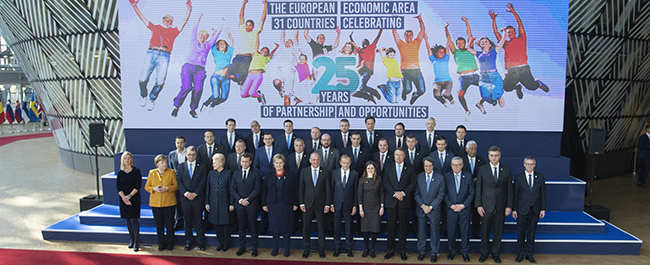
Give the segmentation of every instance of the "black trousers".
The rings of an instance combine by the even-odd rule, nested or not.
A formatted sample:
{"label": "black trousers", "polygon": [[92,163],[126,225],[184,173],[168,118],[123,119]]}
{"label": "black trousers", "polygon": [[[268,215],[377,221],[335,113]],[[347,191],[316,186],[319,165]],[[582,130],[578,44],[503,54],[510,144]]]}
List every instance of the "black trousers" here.
{"label": "black trousers", "polygon": [[293,232],[288,232],[283,234],[277,233],[273,233],[273,248],[274,250],[278,250],[279,248],[279,240],[280,236],[282,236],[284,241],[284,249],[285,253],[289,253],[290,249],[290,237],[292,233]]}
{"label": "black trousers", "polygon": [[303,241],[304,249],[309,250],[311,249],[311,233],[312,221],[315,216],[317,222],[318,240],[319,244],[318,249],[320,251],[324,251],[325,239],[325,225],[323,209],[324,211],[324,205],[318,206],[314,205],[310,208],[306,208],[306,212],[303,212]]}
{"label": "black trousers", "polygon": [[231,227],[230,223],[225,225],[214,225],[216,236],[219,246],[226,248],[226,249],[230,247],[231,237]]}
{"label": "black trousers", "polygon": [[[352,237],[353,231],[352,229],[353,225],[353,217],[351,214],[352,209],[334,209],[336,210],[333,214],[333,234],[335,249],[339,249],[342,250],[351,249],[352,242],[353,236]],[[345,235],[346,239],[345,244],[341,249],[341,225],[345,226],[344,227]],[[345,222],[342,224],[341,219]]]}
{"label": "black trousers", "polygon": [[517,235],[518,249],[518,255],[525,255],[532,256],[534,252],[534,244],[537,225],[539,218],[539,214],[534,211],[532,205],[527,214],[518,216],[517,221],[518,237]]}
{"label": "black trousers", "polygon": [[[387,236],[387,252],[394,252],[398,251],[401,253],[406,253],[406,239],[409,223],[409,209],[400,208],[398,204],[395,208],[386,208],[387,218],[387,227],[388,231]],[[395,240],[397,236],[397,233],[399,233],[399,243],[396,249]]]}
{"label": "black trousers", "polygon": [[[501,243],[502,239],[505,216],[504,212],[499,212],[495,210],[491,212],[486,212],[481,220],[481,255],[487,255],[491,253],[493,255],[500,255],[501,251]],[[493,240],[491,250],[490,249],[490,238],[489,236],[491,231],[493,231]]]}
{"label": "black trousers", "polygon": [[246,248],[246,233],[247,229],[251,235],[252,243],[252,248],[255,250],[258,246],[258,234],[257,215],[257,211],[260,207],[256,205],[249,204],[249,205],[243,208],[236,208],[237,216],[239,222],[239,245],[240,249]]}
{"label": "black trousers", "polygon": [[[156,225],[157,237],[159,246],[163,246],[163,248],[168,248],[174,246],[174,218],[175,206],[171,206],[167,207],[152,207],[153,214]],[[166,228],[166,234],[164,233]]]}
{"label": "black trousers", "polygon": [[197,198],[192,201],[188,201],[182,200],[181,204],[183,211],[185,223],[184,226],[186,244],[190,245],[194,241],[193,230],[196,231],[196,244],[201,247],[205,247],[205,239],[203,223],[202,218],[204,206],[204,198]]}

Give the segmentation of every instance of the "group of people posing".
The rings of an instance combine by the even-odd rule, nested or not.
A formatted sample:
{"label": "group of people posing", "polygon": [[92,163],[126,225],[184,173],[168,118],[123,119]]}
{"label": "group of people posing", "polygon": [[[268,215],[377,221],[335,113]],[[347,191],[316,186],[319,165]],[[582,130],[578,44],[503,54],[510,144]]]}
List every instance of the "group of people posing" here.
{"label": "group of people posing", "polygon": [[[217,251],[227,251],[231,244],[231,231],[235,228],[239,232],[238,256],[246,253],[246,234],[250,234],[253,256],[258,256],[258,234],[273,233],[272,257],[280,252],[280,238],[283,238],[284,257],[290,255],[290,236],[296,231],[302,231],[305,259],[310,255],[312,227],[317,227],[319,257],[325,257],[325,235],[332,232],[335,246],[333,257],[345,253],[352,258],[352,240],[355,233],[364,236],[363,257],[376,257],[377,234],[387,232],[387,260],[398,253],[402,260],[407,260],[406,238],[411,230],[417,235],[418,260],[423,260],[428,252],[433,263],[439,255],[441,231],[445,233],[450,251],[447,258],[451,260],[457,255],[469,262],[469,232],[481,240],[480,263],[490,255],[500,264],[501,242],[505,217],[511,214],[516,218],[519,233],[517,263],[526,258],[533,263],[535,232],[538,219],[545,217],[546,201],[545,180],[542,174],[535,171],[535,158],[530,156],[523,159],[525,170],[513,177],[509,167],[500,163],[501,151],[496,145],[489,148],[487,160],[477,155],[477,142],[465,140],[466,128],[460,124],[456,130],[456,139],[447,142],[446,138],[435,132],[435,118],[426,119],[426,131],[406,135],[404,124],[395,124],[395,136],[385,137],[375,129],[375,117],[369,116],[365,119],[366,131],[350,131],[350,121],[340,120],[340,132],[323,135],[318,127],[312,128],[309,141],[295,136],[291,119],[283,122],[284,133],[275,136],[268,132],[262,132],[257,121],[251,122],[251,133],[245,137],[235,132],[236,122],[233,118],[226,121],[226,133],[216,141],[212,131],[205,131],[203,145],[186,147],[184,136],[178,136],[175,141],[177,149],[166,155],[157,155],[154,161],[157,168],[150,170],[144,189],[151,193],[150,200],[158,233],[159,250],[174,249],[174,214],[183,219],[186,239],[185,250],[206,248],[204,219],[215,228],[218,242]],[[130,247],[138,248],[139,191],[142,179],[129,152],[122,154],[122,167],[118,175],[118,190],[121,197],[120,208],[132,235]],[[386,215],[386,231],[382,225],[382,215]],[[258,213],[262,213],[262,222],[258,223]],[[340,240],[343,231],[346,240]],[[494,238],[490,244],[490,232]]]}
{"label": "group of people posing", "polygon": [[[455,103],[452,93],[453,84],[449,67],[450,56],[454,55],[460,87],[458,97],[467,117],[471,114],[464,97],[471,84],[479,88],[480,100],[475,104],[481,113],[486,114],[484,103],[505,107],[504,92],[515,91],[519,99],[523,97],[522,89],[550,91],[547,85],[532,76],[528,62],[526,33],[522,21],[512,4],[508,2],[507,9],[514,17],[518,27],[508,26],[499,30],[496,23],[497,13],[492,10],[488,12],[497,44],[487,37],[480,38],[475,44],[468,18],[460,17],[466,26],[467,39],[459,36],[454,42],[449,32],[449,21],[444,24],[446,44],[431,46],[421,15],[415,16],[419,23],[420,31],[416,34],[411,30],[405,30],[402,40],[396,29],[391,30],[396,47],[376,47],[383,31],[379,30],[373,42],[363,38],[361,47],[355,43],[352,32],[349,39],[337,53],[337,57],[351,57],[358,82],[337,80],[341,83],[352,84],[351,95],[375,103],[382,98],[393,104],[407,100],[412,106],[426,91],[424,76],[420,68],[420,45],[425,42],[434,77],[433,97],[446,107]],[[189,114],[194,118],[198,117],[196,109],[212,108],[228,100],[231,80],[239,85],[241,98],[255,97],[259,103],[266,104],[266,98],[260,89],[268,65],[274,68],[273,85],[286,105],[318,103],[318,93],[314,87],[321,77],[333,78],[333,74],[322,70],[310,63],[322,56],[327,56],[339,46],[341,31],[337,27],[335,42],[328,46],[324,35],[320,33],[314,41],[306,29],[302,34],[311,49],[310,58],[299,49],[299,32],[295,29],[295,37],[286,39],[283,29],[279,43],[274,43],[274,49],[259,44],[266,18],[268,1],[263,0],[263,12],[257,26],[253,20],[244,17],[248,0],[244,0],[239,15],[237,40],[227,29],[228,41],[220,37],[224,28],[225,18],[219,30],[199,30],[202,13],[193,29],[189,53],[181,71],[181,88],[173,103],[172,117],[176,117],[180,108],[187,97],[191,98]],[[170,57],[174,42],[188,21],[192,10],[191,0],[187,0],[187,12],[180,26],[172,27],[173,19],[172,15],[164,15],[161,25],[155,25],[144,16],[137,5],[140,0],[129,0],[138,16],[152,33],[149,47],[139,79],[142,106],[152,110],[165,82]],[[205,66],[209,52],[214,57],[215,69],[210,78],[212,93],[208,99],[200,103],[206,76]],[[374,72],[376,54],[379,54],[386,71],[386,81],[375,88],[367,85]],[[497,68],[497,53],[503,49],[506,73],[504,80]],[[150,92],[147,87],[148,79],[156,69],[156,82]],[[280,62],[269,64],[274,57],[279,57]],[[399,53],[400,63],[395,59]]]}

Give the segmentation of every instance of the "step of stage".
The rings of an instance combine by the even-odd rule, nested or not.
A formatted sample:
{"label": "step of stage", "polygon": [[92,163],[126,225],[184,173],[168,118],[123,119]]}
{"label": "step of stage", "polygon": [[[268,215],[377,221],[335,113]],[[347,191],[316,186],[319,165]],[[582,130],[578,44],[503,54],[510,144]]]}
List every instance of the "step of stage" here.
{"label": "step of stage", "polygon": [[[605,233],[597,234],[548,234],[538,233],[536,237],[535,252],[539,254],[569,254],[592,255],[614,254],[619,255],[639,255],[643,241],[603,220]],[[42,234],[45,240],[103,242],[125,243],[129,241],[128,232],[126,226],[94,225],[81,224],[79,215],[75,215],[43,229]],[[503,253],[516,253],[517,248],[516,243],[517,233],[503,233]],[[148,226],[141,226],[141,243],[156,245],[156,228]],[[294,255],[299,254],[302,247],[302,238],[299,233],[291,236],[291,247],[295,250]],[[261,235],[258,246],[262,249],[272,248],[272,235]],[[206,235],[207,244],[210,252],[217,243],[214,231],[209,231]],[[378,239],[377,252],[386,252],[386,233],[381,233]],[[416,252],[416,239],[412,234],[407,239],[407,251],[411,253]],[[363,251],[363,241],[362,237],[354,236],[352,250],[357,251]],[[470,253],[478,253],[480,246],[480,239],[470,239]],[[179,246],[185,242],[183,231],[175,231],[175,241]],[[335,244],[331,237],[327,237],[325,248],[330,256]],[[447,240],[441,236],[440,253],[448,253]],[[231,252],[239,246],[237,234],[232,234]],[[318,246],[315,231],[311,236],[313,248]]]}
{"label": "step of stage", "polygon": [[[560,234],[564,233],[581,234],[590,234],[605,233],[605,224],[584,212],[547,212],[545,217],[538,222],[537,233],[551,233]],[[124,225],[125,220],[120,218],[119,210],[119,206],[113,205],[102,204],[90,210],[79,213],[80,223],[86,225],[95,225],[120,226]],[[141,212],[140,225],[143,226],[155,227],[155,223],[150,206],[143,206]],[[517,228],[516,220],[509,216],[505,220],[504,233],[517,233]]]}

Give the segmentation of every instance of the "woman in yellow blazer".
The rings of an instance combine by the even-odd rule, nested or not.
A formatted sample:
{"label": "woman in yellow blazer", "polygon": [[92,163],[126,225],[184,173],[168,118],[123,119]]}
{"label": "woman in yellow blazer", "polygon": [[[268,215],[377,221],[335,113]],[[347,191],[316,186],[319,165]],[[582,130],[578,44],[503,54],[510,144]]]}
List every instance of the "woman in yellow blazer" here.
{"label": "woman in yellow blazer", "polygon": [[[154,161],[157,168],[150,170],[148,176],[145,186],[145,190],[150,193],[149,205],[151,206],[156,226],[158,242],[158,252],[166,249],[173,250],[174,246],[174,217],[176,201],[175,192],[178,188],[176,175],[174,170],[167,168],[167,156],[160,154],[155,157]],[[167,231],[165,236],[165,227]]]}

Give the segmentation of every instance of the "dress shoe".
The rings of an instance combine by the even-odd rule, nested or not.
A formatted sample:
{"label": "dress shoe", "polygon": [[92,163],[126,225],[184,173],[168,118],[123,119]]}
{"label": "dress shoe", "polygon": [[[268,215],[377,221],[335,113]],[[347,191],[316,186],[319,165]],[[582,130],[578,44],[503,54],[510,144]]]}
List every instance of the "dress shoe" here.
{"label": "dress shoe", "polygon": [[257,257],[258,255],[258,250],[257,249],[253,249],[252,252],[252,257]]}
{"label": "dress shoe", "polygon": [[361,257],[364,258],[366,258],[368,256],[369,252],[369,251],[368,249],[364,249],[364,250]]}
{"label": "dress shoe", "polygon": [[437,255],[432,255],[430,261],[431,259],[432,264],[433,263],[437,262]]}
{"label": "dress shoe", "polygon": [[472,236],[477,239],[481,239],[481,237],[480,233],[476,232],[474,232],[473,231]]}
{"label": "dress shoe", "polygon": [[463,254],[462,256],[464,261],[466,262],[470,262],[470,258],[468,254]]}
{"label": "dress shoe", "polygon": [[134,252],[138,252],[140,247],[139,248],[139,243],[135,243],[133,248]]}
{"label": "dress shoe", "polygon": [[158,251],[164,251],[166,248],[162,246],[159,246],[158,249]]}
{"label": "dress shoe", "polygon": [[515,262],[519,263],[524,259],[524,255],[518,255],[515,260]]}
{"label": "dress shoe", "polygon": [[206,247],[204,246],[199,246],[198,249],[202,251],[205,251],[206,249]]}
{"label": "dress shoe", "polygon": [[386,260],[392,258],[390,257],[394,256],[395,253],[393,252],[389,252],[384,256],[384,260],[385,258]]}
{"label": "dress shoe", "polygon": [[353,257],[354,256],[352,251],[350,250],[348,250],[347,255],[349,257]]}
{"label": "dress shoe", "polygon": [[320,251],[319,252],[319,257],[321,258],[325,258],[325,256],[326,256],[324,251],[322,250]]}
{"label": "dress shoe", "polygon": [[337,249],[336,249],[333,254],[334,257],[338,257],[340,253],[341,252]]}
{"label": "dress shoe", "polygon": [[499,255],[493,255],[494,262],[497,263],[501,263],[501,259],[500,259]]}
{"label": "dress shoe", "polygon": [[217,245],[216,251],[221,251],[223,248],[222,244],[221,246],[220,244],[218,247]]}
{"label": "dress shoe", "polygon": [[184,248],[185,251],[188,251],[192,249],[192,245],[190,244],[186,244]]}
{"label": "dress shoe", "polygon": [[479,262],[485,262],[487,258],[487,255],[481,255],[479,258]]}
{"label": "dress shoe", "polygon": [[305,249],[303,252],[302,257],[304,258],[308,258],[310,251],[309,249]]}
{"label": "dress shoe", "polygon": [[130,241],[128,247],[129,248],[133,248],[134,246],[134,242],[132,241]]}
{"label": "dress shoe", "polygon": [[277,249],[273,249],[271,253],[271,256],[276,256],[278,254],[278,250]]}
{"label": "dress shoe", "polygon": [[284,252],[284,257],[289,257],[290,256],[290,252],[291,251],[287,250]]}
{"label": "dress shoe", "polygon": [[424,260],[425,256],[425,255],[426,254],[422,253],[418,255],[417,260],[420,261]]}
{"label": "dress shoe", "polygon": [[449,260],[453,260],[456,255],[456,253],[449,253],[449,254],[447,258]]}
{"label": "dress shoe", "polygon": [[405,254],[407,253],[401,253],[401,260],[406,261],[408,258],[409,257]]}
{"label": "dress shoe", "polygon": [[370,251],[370,258],[374,258],[373,259],[376,257],[376,253],[374,249]]}
{"label": "dress shoe", "polygon": [[530,256],[529,254],[528,259],[530,262],[531,263],[536,263],[536,261],[531,254]]}
{"label": "dress shoe", "polygon": [[236,256],[240,256],[246,251],[245,248],[241,248],[236,252]]}
{"label": "dress shoe", "polygon": [[169,245],[167,249],[171,251],[174,249],[174,245],[172,244],[173,245]]}
{"label": "dress shoe", "polygon": [[229,247],[223,247],[222,251],[224,252],[228,251]]}

